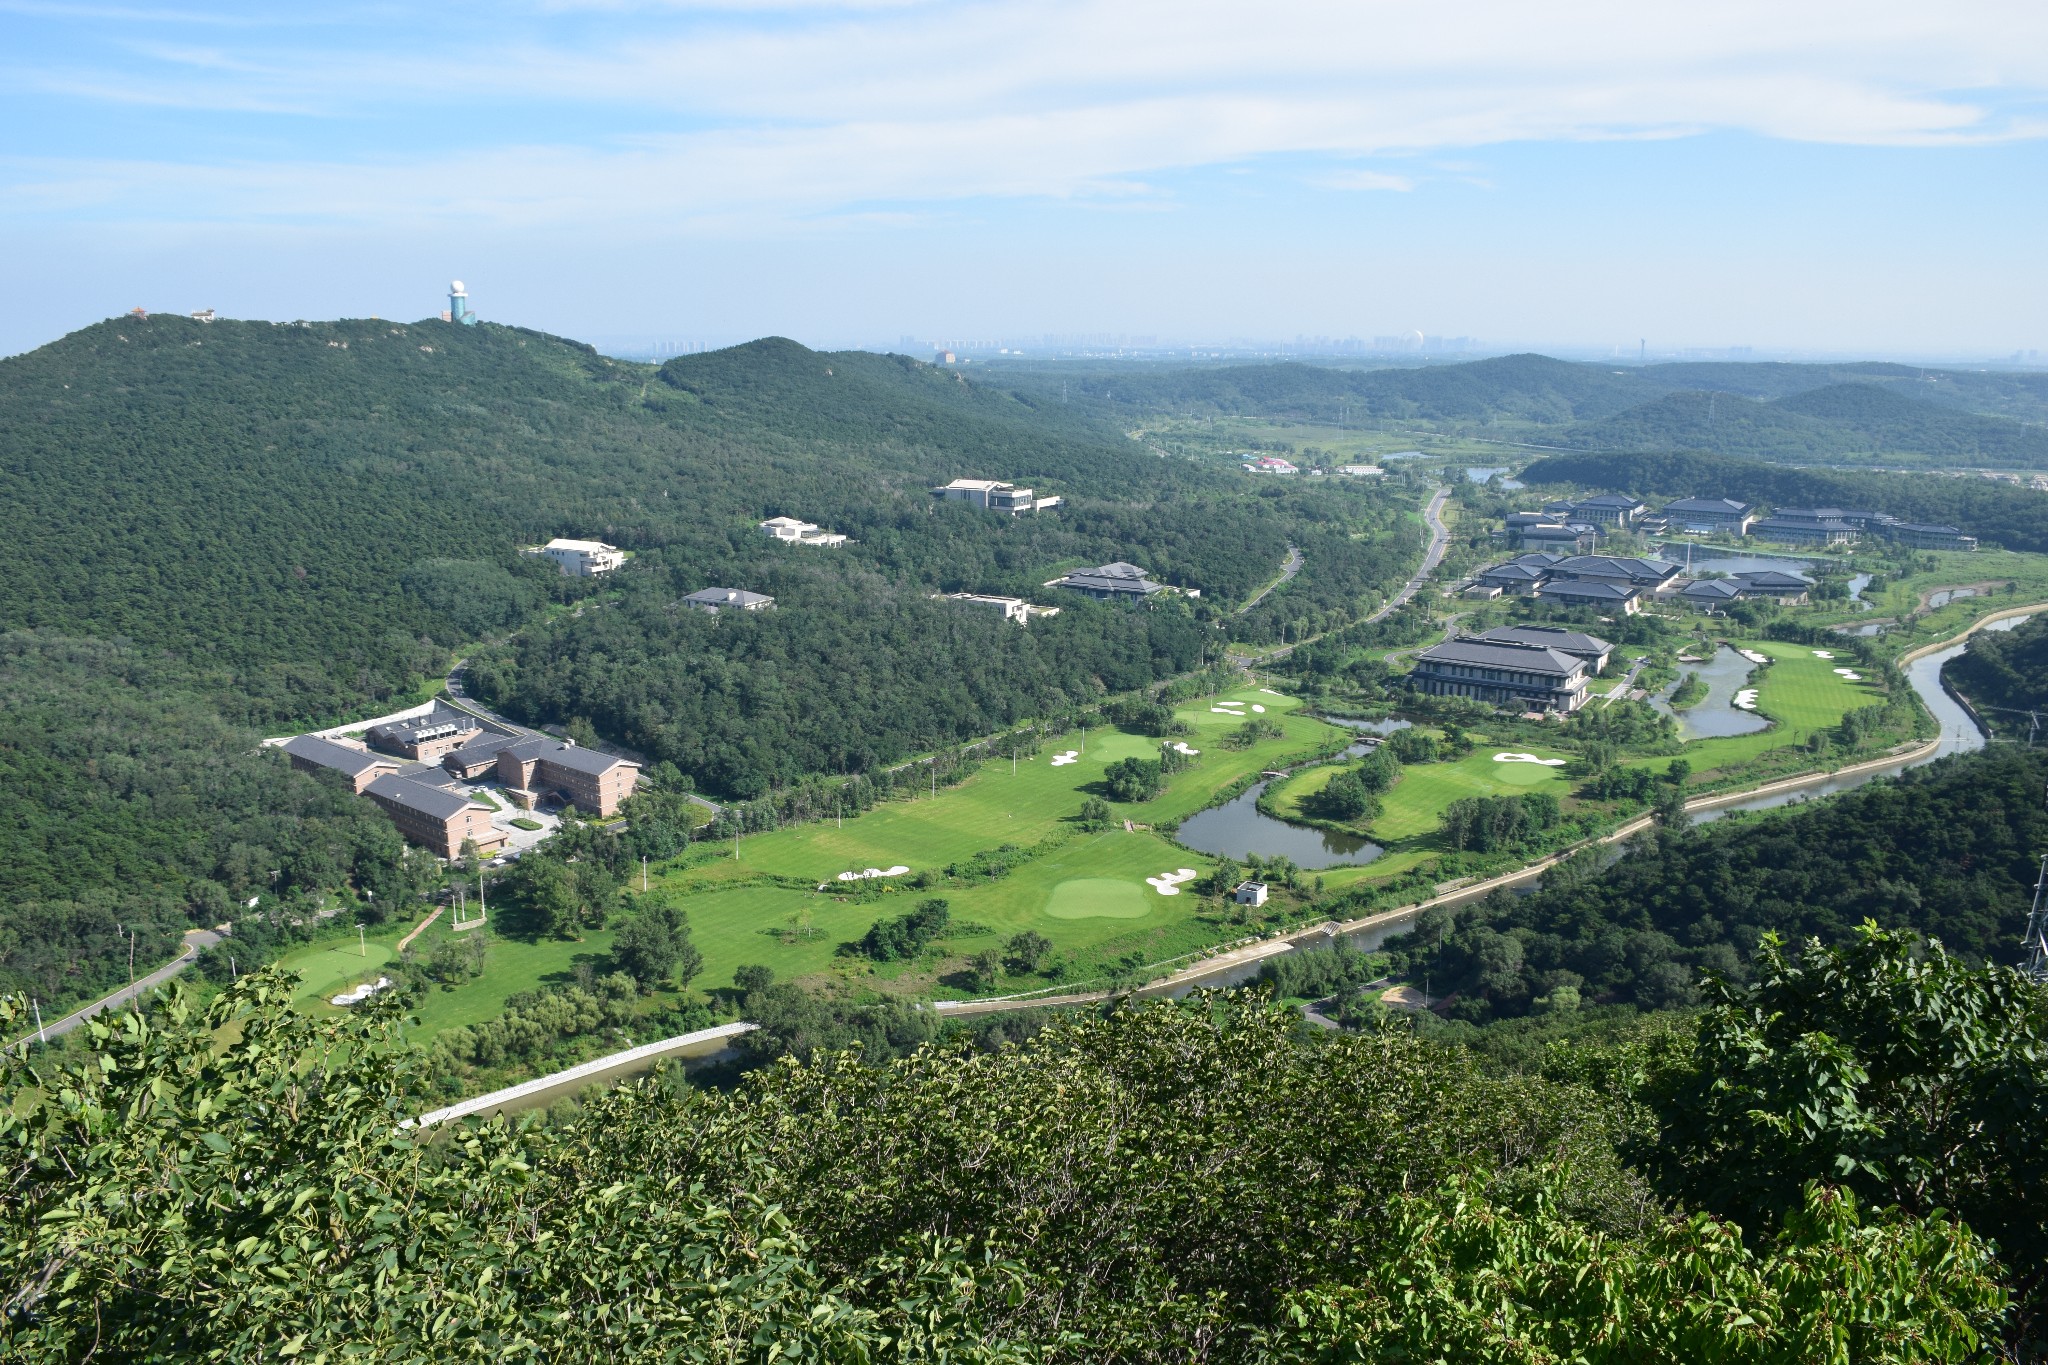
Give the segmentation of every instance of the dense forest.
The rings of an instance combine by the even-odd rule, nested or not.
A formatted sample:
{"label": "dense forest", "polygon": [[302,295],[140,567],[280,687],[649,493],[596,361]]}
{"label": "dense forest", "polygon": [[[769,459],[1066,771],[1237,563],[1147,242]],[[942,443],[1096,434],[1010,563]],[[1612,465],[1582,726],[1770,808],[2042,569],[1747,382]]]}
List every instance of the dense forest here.
{"label": "dense forest", "polygon": [[[898,357],[817,353],[776,338],[655,368],[609,360],[580,345],[520,329],[353,321],[280,325],[158,317],[103,322],[0,366],[0,511],[20,541],[0,575],[0,625],[138,642],[175,650],[208,675],[231,716],[264,725],[343,715],[403,691],[447,662],[449,647],[506,629],[592,588],[551,579],[512,551],[555,534],[595,536],[650,555],[690,588],[767,567],[777,550],[751,528],[767,516],[791,513],[851,535],[847,574],[907,590],[1015,585],[1069,563],[1126,558],[1227,604],[1270,579],[1284,556],[1296,503],[1256,501],[1242,478],[1156,457],[1075,409],[969,383],[959,375]],[[959,476],[1016,478],[1067,498],[1069,508],[1033,527],[982,525],[989,545],[959,554],[974,537],[961,519],[927,542],[931,485]]]}
{"label": "dense forest", "polygon": [[1940,939],[1949,950],[1972,961],[2013,962],[2048,828],[2042,793],[2048,781],[2048,754],[1999,746],[1947,759],[1806,808],[1730,818],[1693,829],[1658,832],[1630,855],[1602,869],[1600,851],[1582,854],[1546,876],[1540,889],[1522,897],[1501,893],[1455,910],[1427,911],[1412,932],[1389,943],[1399,969],[1452,1001],[1448,1014],[1475,1021],[1611,1001],[1663,1009],[1691,1004],[1702,968],[1742,982],[1763,933],[1840,942],[1864,919]]}
{"label": "dense forest", "polygon": [[1960,1361],[2029,1348],[2038,1322],[2045,1239],[2020,1191],[2039,1187],[2048,1009],[2019,980],[1874,931],[1837,950],[1763,954],[1756,988],[1729,987],[1689,1027],[1552,1049],[1538,1070],[1503,1069],[1396,1028],[1328,1035],[1257,1001],[1160,1003],[1055,1024],[1017,1046],[939,1045],[896,1059],[822,1051],[715,1090],[630,1083],[539,1125],[475,1124],[436,1142],[408,1130],[423,1080],[389,1005],[323,1023],[294,1012],[275,972],[243,979],[197,1013],[183,1005],[95,1032],[91,1055],[60,1069],[0,1056],[0,1353],[24,1362],[289,1358],[1032,1363],[1467,1361],[1703,1362]]}
{"label": "dense forest", "polygon": [[2048,705],[2048,617],[2038,616],[2023,621],[2009,631],[1981,631],[1971,637],[1964,654],[1950,661],[1943,669],[1944,681],[1968,698],[1994,736],[2029,743],[2039,741],[2031,714]]}
{"label": "dense forest", "polygon": [[1676,393],[1599,420],[1575,424],[1555,437],[1558,443],[1594,449],[1706,451],[1744,457],[1821,463],[1875,457],[1939,467],[1961,465],[2033,468],[2048,466],[2048,427],[1965,411],[1909,396],[1910,392],[1866,382],[1834,384],[1765,402],[1725,393],[1694,391]]}
{"label": "dense forest", "polygon": [[[355,913],[377,915],[377,900],[398,904],[412,887],[400,840],[387,819],[342,787],[292,771],[277,752],[257,750],[255,736],[227,724],[177,663],[134,648],[27,633],[0,634],[0,852],[0,991],[34,994],[48,1011],[103,992],[124,981],[130,931],[136,960],[145,970],[174,955],[183,931],[259,914],[310,918],[319,892],[353,885],[376,894]],[[245,902],[254,895],[269,902],[252,911]]]}
{"label": "dense forest", "polygon": [[1549,456],[1530,465],[1520,476],[1530,484],[1571,485],[1655,496],[1729,497],[1772,506],[1835,506],[1877,509],[1910,521],[1953,525],[1988,542],[2016,550],[2048,553],[2048,494],[1979,479],[1934,478],[1923,475],[1794,469],[1702,453],[1604,453]]}

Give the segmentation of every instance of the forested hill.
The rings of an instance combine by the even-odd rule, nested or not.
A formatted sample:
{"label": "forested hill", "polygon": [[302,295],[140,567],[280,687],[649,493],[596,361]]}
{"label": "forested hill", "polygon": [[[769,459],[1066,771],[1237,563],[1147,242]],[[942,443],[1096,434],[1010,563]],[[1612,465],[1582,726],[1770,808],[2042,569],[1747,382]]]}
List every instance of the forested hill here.
{"label": "forested hill", "polygon": [[2041,799],[2048,755],[2005,745],[1953,758],[1803,809],[1732,819],[1655,841],[1604,869],[1595,855],[1584,855],[1547,876],[1540,890],[1519,898],[1502,893],[1454,912],[1433,911],[1393,946],[1412,976],[1429,975],[1439,993],[1460,996],[1449,1013],[1474,1020],[1529,1013],[1560,987],[1572,988],[1572,998],[1667,1008],[1692,1003],[1701,968],[1745,980],[1762,933],[1840,943],[1865,919],[1941,940],[1950,951],[1978,961],[2013,963],[2048,829]]}
{"label": "forested hill", "polygon": [[[241,716],[265,724],[342,713],[387,695],[445,662],[447,646],[524,621],[569,589],[512,550],[552,535],[598,536],[635,551],[662,550],[686,577],[768,554],[753,523],[786,512],[856,536],[848,561],[874,564],[871,544],[928,510],[927,485],[957,476],[1016,477],[1069,496],[1075,508],[1052,558],[1138,558],[1177,582],[1226,597],[1270,576],[1288,537],[1279,517],[1190,516],[1153,522],[1148,543],[1077,530],[1092,516],[1178,498],[1189,504],[1241,485],[1183,462],[1164,462],[1072,411],[1050,410],[916,362],[861,353],[824,355],[775,339],[653,368],[612,361],[579,344],[516,328],[374,321],[276,324],[155,317],[110,320],[0,364],[0,513],[16,541],[0,572],[0,624],[165,646],[215,676],[214,691]],[[921,564],[931,586],[959,575]]]}
{"label": "forested hill", "polygon": [[2033,617],[2010,631],[1984,631],[1972,636],[1965,653],[1945,666],[1944,678],[1970,699],[1995,735],[2023,742],[2037,740],[2031,714],[2048,706],[2048,617]]}
{"label": "forested hill", "polygon": [[1676,393],[1596,421],[1575,424],[1554,438],[1562,444],[1611,449],[1694,450],[1785,460],[1834,461],[1879,455],[1917,463],[2030,468],[2048,466],[2048,428],[1928,402],[1899,389],[1868,382],[1845,382],[1762,402],[1731,393],[1692,391]]}
{"label": "forested hill", "polygon": [[1530,484],[1570,485],[1651,496],[1727,497],[1775,506],[1873,507],[1907,520],[1951,525],[2012,550],[2048,552],[2048,494],[1973,478],[1934,478],[1923,475],[1792,468],[1702,453],[1589,453],[1546,457],[1529,466],[1520,477]]}
{"label": "forested hill", "polygon": [[1219,413],[1333,420],[1347,407],[1356,417],[1440,420],[1517,420],[1553,425],[1598,421],[1675,394],[1724,394],[1767,402],[1851,387],[1870,401],[1957,410],[2039,424],[2048,420],[2048,374],[1938,370],[1884,363],[1818,364],[1694,362],[1642,366],[1573,362],[1536,354],[1519,354],[1461,363],[1365,368],[1297,363],[1223,365],[1110,374],[1051,371],[1007,379],[1025,393],[1057,394],[1063,384],[1072,398],[1118,410]]}

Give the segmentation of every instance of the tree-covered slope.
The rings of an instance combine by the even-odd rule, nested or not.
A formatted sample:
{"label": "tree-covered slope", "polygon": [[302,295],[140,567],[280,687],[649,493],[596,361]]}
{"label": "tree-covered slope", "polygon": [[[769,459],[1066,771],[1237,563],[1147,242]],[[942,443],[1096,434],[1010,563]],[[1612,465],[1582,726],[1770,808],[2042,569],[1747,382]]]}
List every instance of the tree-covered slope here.
{"label": "tree-covered slope", "polygon": [[2030,713],[2048,706],[2048,617],[2034,617],[2007,631],[1982,631],[1971,637],[1965,653],[1944,667],[1944,678],[1972,701],[1995,734],[2024,741],[2036,738]]}
{"label": "tree-covered slope", "polygon": [[[1120,408],[1293,416],[1333,421],[1345,407],[1362,417],[1484,420],[1495,417],[1550,423],[1592,419],[1623,410],[1663,391],[1661,386],[1645,385],[1634,373],[1524,353],[1461,364],[1405,368],[1351,369],[1290,363],[1240,365],[1114,376],[1089,375],[1065,380],[1073,396]],[[1026,392],[1043,391],[1048,380],[1014,381]]]}
{"label": "tree-covered slope", "polygon": [[1929,477],[1925,475],[1793,468],[1702,453],[1601,453],[1548,456],[1530,465],[1520,477],[1530,484],[1565,485],[1634,493],[1646,497],[1726,497],[1773,506],[1835,506],[1877,509],[1910,521],[1951,525],[2012,550],[2048,552],[2048,494],[1977,479]]}
{"label": "tree-covered slope", "polygon": [[[897,584],[913,573],[928,587],[966,571],[920,551],[891,563],[929,510],[928,485],[961,475],[1030,479],[1070,498],[1077,519],[1097,506],[1130,510],[1180,493],[1221,495],[1219,475],[1153,457],[1074,411],[1041,405],[899,357],[820,354],[774,339],[652,368],[611,361],[578,344],[518,329],[358,321],[280,325],[160,317],[111,320],[0,364],[0,510],[17,550],[0,567],[0,624],[163,645],[218,673],[221,696],[265,723],[345,712],[443,664],[448,645],[531,618],[548,600],[578,593],[511,555],[516,546],[560,534],[594,536],[711,571],[765,553],[753,523],[781,512],[832,525],[862,541],[846,556]],[[1287,538],[1273,518],[1215,516],[1155,524],[1147,540],[1088,533],[1056,546],[1058,558],[1151,556],[1179,582],[1228,596],[1271,574]]]}
{"label": "tree-covered slope", "polygon": [[1854,362],[1834,364],[1801,364],[1777,362],[1681,362],[1650,365],[1639,371],[1644,381],[1672,391],[1693,390],[1732,393],[1762,400],[1777,400],[1829,387],[1853,384],[1889,391],[1908,400],[2038,423],[2048,420],[2048,375],[2038,372],[1936,369],[1882,362]]}
{"label": "tree-covered slope", "polygon": [[352,884],[375,893],[356,913],[402,906],[411,883],[397,834],[386,819],[338,785],[293,772],[277,752],[257,750],[255,736],[226,724],[183,667],[159,655],[122,646],[25,633],[0,634],[0,874],[0,990],[32,993],[49,1013],[125,981],[128,930],[135,934],[135,962],[145,971],[175,954],[183,931],[240,919],[245,937],[255,939],[247,897],[292,898],[299,917],[314,913],[311,894]]}
{"label": "tree-covered slope", "polygon": [[1716,823],[1670,835],[1602,870],[1591,857],[1546,878],[1543,888],[1522,898],[1500,895],[1453,913],[1433,912],[1407,940],[1396,940],[1414,975],[1428,974],[1438,994],[1460,994],[1459,1015],[1477,1019],[1527,1013],[1563,985],[1585,999],[1663,1008],[1688,1003],[1702,967],[1740,979],[1763,932],[1841,943],[1863,919],[1933,937],[1967,959],[2012,962],[2048,827],[2041,797],[2048,756],[2001,746],[1977,754],[1956,757],[1808,808]]}
{"label": "tree-covered slope", "polygon": [[1671,394],[1600,420],[1576,424],[1555,438],[1564,443],[1598,449],[1703,451],[1777,461],[1822,462],[1882,457],[1895,462],[2033,467],[2048,465],[2048,429],[1922,401],[1894,387],[1846,381],[1764,402],[1732,393],[1690,391]]}

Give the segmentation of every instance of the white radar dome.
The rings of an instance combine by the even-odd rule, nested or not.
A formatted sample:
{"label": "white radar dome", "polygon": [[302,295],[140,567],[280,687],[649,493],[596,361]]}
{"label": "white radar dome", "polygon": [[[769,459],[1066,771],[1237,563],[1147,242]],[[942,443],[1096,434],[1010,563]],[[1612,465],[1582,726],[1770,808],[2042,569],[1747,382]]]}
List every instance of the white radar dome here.
{"label": "white radar dome", "polygon": [[458,279],[451,282],[450,289],[450,293],[460,294],[466,292],[465,287],[462,281]]}

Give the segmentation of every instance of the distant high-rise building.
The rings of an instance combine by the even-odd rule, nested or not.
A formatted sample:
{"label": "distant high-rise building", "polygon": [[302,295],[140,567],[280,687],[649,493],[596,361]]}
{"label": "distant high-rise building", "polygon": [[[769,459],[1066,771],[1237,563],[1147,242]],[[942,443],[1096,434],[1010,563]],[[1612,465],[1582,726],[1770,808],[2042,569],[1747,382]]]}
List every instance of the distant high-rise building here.
{"label": "distant high-rise building", "polygon": [[449,297],[450,308],[444,316],[450,321],[464,325],[476,325],[478,318],[470,308],[465,286],[461,280],[451,281]]}

